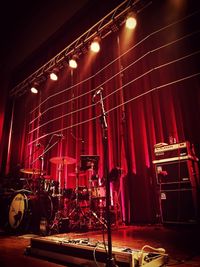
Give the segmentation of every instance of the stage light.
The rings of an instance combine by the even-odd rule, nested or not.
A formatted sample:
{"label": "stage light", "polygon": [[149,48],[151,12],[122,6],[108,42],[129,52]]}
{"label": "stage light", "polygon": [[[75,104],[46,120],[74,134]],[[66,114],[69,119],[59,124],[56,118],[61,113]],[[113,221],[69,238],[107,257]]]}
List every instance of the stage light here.
{"label": "stage light", "polygon": [[69,60],[69,66],[74,69],[76,69],[78,65],[77,62],[77,56],[75,55],[70,59]]}
{"label": "stage light", "polygon": [[38,94],[39,90],[38,91],[39,83],[37,82],[33,82],[31,86],[31,90],[30,88],[31,93],[36,94]]}
{"label": "stage light", "polygon": [[35,84],[30,88],[32,89],[30,89],[33,94],[37,94],[38,92],[37,85]]}
{"label": "stage light", "polygon": [[125,22],[126,26],[126,28],[130,29],[134,29],[136,27],[137,23],[137,21],[134,15],[135,14],[129,14],[129,15],[126,20],[126,24]]}
{"label": "stage light", "polygon": [[53,70],[50,74],[50,79],[54,81],[57,81],[58,79],[58,74],[59,70],[56,68],[54,69]]}
{"label": "stage light", "polygon": [[94,53],[98,53],[100,50],[100,39],[96,37],[93,41],[90,46],[91,51],[96,52]]}

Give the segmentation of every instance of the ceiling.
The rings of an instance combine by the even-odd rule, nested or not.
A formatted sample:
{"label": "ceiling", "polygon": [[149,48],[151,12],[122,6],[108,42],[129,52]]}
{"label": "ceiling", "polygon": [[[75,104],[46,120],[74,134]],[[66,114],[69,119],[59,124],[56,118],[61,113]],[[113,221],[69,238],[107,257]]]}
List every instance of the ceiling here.
{"label": "ceiling", "polygon": [[1,39],[0,46],[1,68],[10,71],[18,65],[53,35],[65,23],[79,10],[92,0],[77,0],[73,1],[61,0],[57,1],[41,0],[43,1],[35,0],[22,0],[14,1],[8,0],[1,6],[0,13],[0,29]]}

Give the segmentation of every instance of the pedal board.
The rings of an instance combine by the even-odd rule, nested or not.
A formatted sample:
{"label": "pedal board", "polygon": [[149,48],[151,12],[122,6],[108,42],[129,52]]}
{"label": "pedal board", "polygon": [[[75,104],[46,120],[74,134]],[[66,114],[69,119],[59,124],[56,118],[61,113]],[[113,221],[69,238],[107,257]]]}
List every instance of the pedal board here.
{"label": "pedal board", "polygon": [[[77,265],[86,266],[94,266],[105,267],[107,260],[107,252],[108,247],[103,244],[102,242],[94,241],[87,239],[69,239],[63,238],[56,236],[49,236],[47,237],[40,237],[32,238],[30,245],[26,249],[26,255],[29,255],[50,260],[54,262]],[[138,267],[142,266],[149,267],[159,267],[164,265],[168,262],[168,258],[167,254],[162,254],[151,252],[142,252],[142,251],[129,248],[120,248],[113,245],[112,250],[113,257],[117,266],[122,267]]]}

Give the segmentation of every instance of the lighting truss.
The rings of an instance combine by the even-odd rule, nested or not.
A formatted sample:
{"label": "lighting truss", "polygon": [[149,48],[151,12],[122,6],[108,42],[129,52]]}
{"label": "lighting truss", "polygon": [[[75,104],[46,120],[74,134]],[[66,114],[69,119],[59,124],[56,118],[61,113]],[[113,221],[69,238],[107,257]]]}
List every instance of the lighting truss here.
{"label": "lighting truss", "polygon": [[51,71],[54,67],[60,68],[65,61],[69,58],[73,56],[73,54],[78,54],[78,55],[82,54],[84,50],[92,41],[96,37],[104,38],[112,32],[118,29],[124,22],[127,15],[130,11],[135,11],[133,12],[138,13],[148,5],[152,2],[151,1],[145,0],[125,0],[118,6],[89,29],[75,40],[47,62],[33,73],[20,83],[10,90],[10,96],[13,97],[13,96],[18,97],[24,94],[30,84],[36,81],[40,84],[46,80],[45,74]]}

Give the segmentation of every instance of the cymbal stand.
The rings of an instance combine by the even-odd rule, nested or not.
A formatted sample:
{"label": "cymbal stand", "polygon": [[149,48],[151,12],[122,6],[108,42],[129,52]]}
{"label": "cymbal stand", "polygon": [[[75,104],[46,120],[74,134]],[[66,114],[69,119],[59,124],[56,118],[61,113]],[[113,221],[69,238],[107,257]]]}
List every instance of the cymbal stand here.
{"label": "cymbal stand", "polygon": [[34,163],[38,160],[43,158],[44,160],[43,156],[51,149],[57,144],[60,142],[60,139],[56,140],[58,141],[55,141],[51,146],[50,143],[52,139],[53,135],[52,135],[47,145],[44,149],[42,153],[35,159],[30,163],[30,165],[34,165],[32,164]]}
{"label": "cymbal stand", "polygon": [[89,172],[89,181],[88,185],[89,195],[89,209],[90,207],[89,214],[89,229],[93,228],[92,227],[92,219],[91,215],[103,226],[106,228],[107,228],[107,226],[105,222],[104,222],[102,218],[99,218],[97,214],[92,210],[92,177],[93,177],[95,173],[94,172],[94,164],[92,161],[91,166],[92,167],[88,170]]}
{"label": "cymbal stand", "polygon": [[58,198],[58,210],[62,209],[61,208],[61,203],[62,189],[61,185],[62,179],[62,175],[64,166],[64,162],[63,161],[60,165],[59,163],[58,170],[58,196],[57,194]]}
{"label": "cymbal stand", "polygon": [[[94,163],[91,163],[91,168],[88,170],[89,172],[88,188],[89,194],[89,204],[90,210],[91,212],[92,198],[92,177],[94,173]],[[89,227],[91,230],[92,223],[91,216],[89,216]]]}
{"label": "cymbal stand", "polygon": [[54,232],[59,233],[60,230],[59,227],[61,220],[65,217],[63,212],[63,208],[65,208],[61,205],[62,195],[62,188],[61,184],[62,180],[62,175],[64,167],[64,158],[60,164],[59,163],[58,170],[58,192],[57,196],[56,194],[54,195],[58,197],[58,208],[55,214],[52,225],[51,224],[50,230],[54,230]]}
{"label": "cymbal stand", "polygon": [[65,216],[64,217],[63,207],[61,202],[62,198],[62,189],[61,184],[62,178],[62,174],[64,167],[64,161],[62,161],[58,166],[58,194],[54,193],[53,192],[52,196],[57,196],[58,198],[58,207],[51,225],[50,228],[50,234],[55,233],[59,233],[60,231],[60,227],[62,220]]}
{"label": "cymbal stand", "polygon": [[75,197],[75,207],[71,210],[73,211],[70,211],[68,215],[70,221],[70,219],[75,213],[75,218],[79,218],[76,220],[76,224],[77,226],[80,222],[81,224],[81,216],[80,218],[81,214],[86,220],[87,218],[84,213],[80,205],[79,198],[79,173],[77,165],[75,169],[76,176],[76,180]]}

